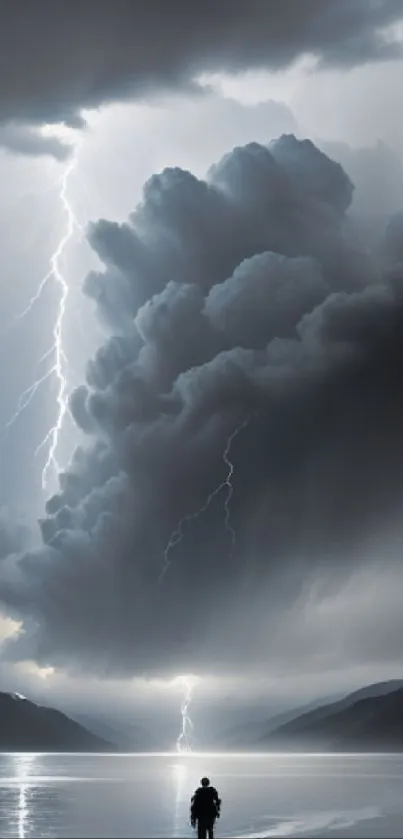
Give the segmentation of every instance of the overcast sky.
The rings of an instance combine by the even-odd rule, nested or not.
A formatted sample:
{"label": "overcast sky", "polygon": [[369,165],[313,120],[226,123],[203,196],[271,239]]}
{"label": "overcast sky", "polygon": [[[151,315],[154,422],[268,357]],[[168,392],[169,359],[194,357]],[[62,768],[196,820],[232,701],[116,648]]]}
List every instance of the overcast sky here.
{"label": "overcast sky", "polygon": [[[64,697],[98,697],[100,679],[109,678],[103,697],[119,695],[126,705],[176,702],[178,674],[193,672],[211,693],[268,695],[277,700],[341,690],[401,674],[402,605],[401,567],[403,300],[403,142],[401,122],[401,3],[366,0],[203,4],[199,9],[180,2],[82,4],[42,0],[20,9],[20,2],[4,0],[0,10],[0,45],[5,68],[0,85],[1,422],[0,577],[3,684],[61,703]],[[70,231],[70,236],[53,273],[30,308],[53,255]],[[71,405],[56,436],[46,436],[60,420],[60,382]],[[26,389],[43,377],[33,395]],[[60,354],[54,348],[60,324]]]}

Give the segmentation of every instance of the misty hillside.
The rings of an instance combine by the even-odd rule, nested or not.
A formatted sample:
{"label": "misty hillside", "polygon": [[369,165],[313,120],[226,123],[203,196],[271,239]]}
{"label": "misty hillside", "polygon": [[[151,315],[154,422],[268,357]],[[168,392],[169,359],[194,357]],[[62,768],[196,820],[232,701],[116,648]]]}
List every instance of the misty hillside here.
{"label": "misty hillside", "polygon": [[[278,728],[264,740],[264,746],[271,748],[286,748],[294,750],[332,750],[336,751],[353,750],[372,750],[401,751],[403,747],[403,687],[391,691],[385,691],[377,695],[361,696],[366,691],[359,691],[346,697],[346,701],[332,704],[306,714]],[[355,696],[354,700],[346,704],[347,700]]]}
{"label": "misty hillside", "polygon": [[329,716],[342,711],[350,707],[359,701],[364,699],[386,695],[403,687],[403,680],[391,680],[386,682],[375,683],[348,694],[341,699],[334,702],[323,704],[301,714],[296,715],[290,720],[283,720],[274,728],[272,727],[270,731],[260,739],[265,740],[274,730],[276,733],[280,730],[284,734],[292,736],[296,732],[301,731],[301,726],[309,726],[317,723]]}
{"label": "misty hillside", "polygon": [[220,748],[225,748],[229,750],[255,748],[257,743],[279,727],[309,711],[316,709],[325,702],[331,702],[322,698],[309,703],[267,716],[263,719],[253,720],[249,720],[229,727],[217,736],[215,744]]}
{"label": "misty hillside", "polygon": [[229,727],[216,737],[216,745],[220,748],[232,750],[238,749],[243,750],[260,748],[267,744],[267,740],[274,731],[287,726],[285,731],[292,734],[293,729],[292,724],[294,720],[299,728],[299,720],[303,719],[308,723],[314,720],[319,720],[327,716],[350,706],[361,699],[383,695],[403,687],[403,680],[392,680],[385,682],[375,683],[357,690],[347,695],[317,699],[310,702],[267,717],[263,719],[246,721]]}
{"label": "misty hillside", "polygon": [[147,730],[135,724],[122,721],[121,722],[111,721],[106,715],[92,715],[88,714],[71,714],[78,723],[97,736],[106,740],[113,745],[119,750],[124,751],[142,752],[156,750],[161,746],[160,742],[151,736]]}
{"label": "misty hillside", "polygon": [[97,736],[59,711],[35,704],[19,694],[0,693],[0,751],[6,752],[21,751],[27,752],[34,751],[52,752],[67,751],[111,751],[112,747],[108,741]]}

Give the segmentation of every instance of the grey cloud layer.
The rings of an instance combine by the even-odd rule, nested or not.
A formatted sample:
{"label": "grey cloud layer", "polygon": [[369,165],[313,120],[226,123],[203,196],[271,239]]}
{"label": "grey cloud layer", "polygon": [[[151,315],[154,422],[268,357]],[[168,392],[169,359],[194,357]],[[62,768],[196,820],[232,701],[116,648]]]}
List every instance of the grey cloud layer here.
{"label": "grey cloud layer", "polygon": [[71,147],[56,138],[43,136],[38,130],[32,127],[16,123],[9,123],[4,125],[0,125],[0,147],[14,154],[29,156],[50,156],[60,160],[66,159],[70,153]]}
{"label": "grey cloud layer", "polygon": [[0,561],[11,555],[19,553],[26,548],[30,541],[30,527],[23,517],[15,517],[10,509],[1,506],[0,511]]}
{"label": "grey cloud layer", "polygon": [[22,0],[3,0],[0,9],[0,52],[3,60],[0,87],[0,122],[17,121],[38,123],[64,121],[76,126],[82,124],[81,109],[97,107],[108,102],[188,85],[197,74],[206,71],[234,71],[257,67],[282,68],[305,53],[314,53],[323,63],[348,66],[397,55],[399,48],[382,37],[381,30],[402,17],[402,8],[400,0],[278,0],[267,3],[255,0],[246,3],[241,0],[207,0],[200,4],[177,0],[152,0],[141,4],[126,0],[100,2],[93,0],[80,4],[63,0],[39,0],[27,3]]}
{"label": "grey cloud layer", "polygon": [[[2,565],[0,592],[8,607],[28,617],[29,635],[12,646],[14,655],[21,654],[21,644],[43,662],[125,674],[225,669],[229,672],[267,662],[268,640],[279,625],[279,613],[316,574],[329,574],[335,585],[360,561],[357,546],[399,513],[403,490],[401,375],[403,364],[403,267],[386,234],[380,234],[383,265],[358,249],[348,217],[354,187],[342,168],[308,142],[285,136],[266,147],[253,143],[227,154],[203,182],[181,169],[168,169],[145,184],[143,200],[125,225],[100,221],[90,230],[90,241],[106,267],[86,278],[85,288],[114,334],[88,365],[87,383],[73,394],[71,405],[76,422],[89,436],[88,448],[77,450],[41,523],[44,548]],[[159,585],[164,549],[182,516],[191,516],[227,475],[223,454],[229,436],[247,420],[231,448],[235,474],[229,519],[238,539],[234,552],[224,520],[224,489],[200,518],[190,518],[183,526],[183,540],[169,553],[170,567]],[[388,226],[400,225],[399,215]]]}

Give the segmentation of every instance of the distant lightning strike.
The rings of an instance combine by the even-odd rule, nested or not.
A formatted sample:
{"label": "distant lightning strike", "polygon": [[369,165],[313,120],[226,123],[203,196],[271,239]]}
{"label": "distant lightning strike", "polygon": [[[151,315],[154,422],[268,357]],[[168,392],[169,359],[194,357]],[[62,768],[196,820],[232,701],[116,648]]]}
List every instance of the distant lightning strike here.
{"label": "distant lightning strike", "polygon": [[193,729],[193,724],[189,715],[189,707],[192,700],[193,690],[195,684],[195,680],[192,677],[182,676],[179,681],[185,687],[185,694],[181,706],[182,728],[176,743],[178,753],[191,752],[191,733]]}
{"label": "distant lightning strike", "polygon": [[60,296],[57,314],[53,329],[53,340],[52,344],[39,361],[37,367],[48,358],[53,356],[55,362],[43,375],[39,377],[20,395],[15,412],[5,426],[3,438],[3,443],[7,436],[9,431],[21,414],[30,404],[38,389],[45,382],[54,377],[57,384],[57,400],[58,411],[55,424],[49,429],[44,438],[35,450],[35,455],[49,443],[46,460],[42,473],[42,488],[47,490],[52,470],[57,475],[60,470],[56,455],[59,436],[68,407],[66,374],[65,370],[67,365],[65,352],[63,346],[63,323],[69,289],[68,284],[63,274],[61,263],[66,248],[76,229],[82,229],[76,218],[68,197],[67,192],[69,178],[77,165],[77,147],[75,153],[59,180],[60,188],[60,199],[66,218],[66,227],[55,251],[50,258],[50,269],[41,281],[35,293],[30,300],[28,305],[13,321],[8,331],[18,322],[27,317],[40,298],[49,281],[53,279],[60,286]]}
{"label": "distant lightning strike", "polygon": [[232,550],[234,550],[236,543],[236,534],[230,523],[230,502],[233,495],[234,489],[232,482],[234,470],[234,466],[230,458],[231,447],[234,440],[238,435],[249,423],[250,417],[247,417],[231,434],[228,438],[223,455],[223,461],[228,466],[228,471],[225,478],[209,495],[205,503],[201,508],[194,512],[186,515],[181,518],[176,528],[172,533],[163,555],[164,559],[164,564],[158,581],[161,583],[171,564],[169,558],[171,550],[183,539],[183,525],[188,522],[199,518],[209,507],[214,498],[225,488],[227,489],[226,498],[224,504],[225,515],[224,524],[231,536],[231,542]]}

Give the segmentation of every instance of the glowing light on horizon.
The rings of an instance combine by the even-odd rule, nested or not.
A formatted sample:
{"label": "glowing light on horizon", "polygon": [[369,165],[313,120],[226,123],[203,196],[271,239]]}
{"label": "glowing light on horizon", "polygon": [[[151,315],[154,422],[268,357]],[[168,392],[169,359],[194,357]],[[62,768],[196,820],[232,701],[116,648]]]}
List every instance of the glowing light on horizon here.
{"label": "glowing light on horizon", "polygon": [[189,708],[193,695],[193,691],[198,681],[197,677],[188,675],[190,676],[181,676],[175,681],[184,687],[185,693],[181,705],[182,727],[176,743],[177,753],[188,753],[192,751],[192,740],[191,736],[193,729],[193,723],[189,714]]}

